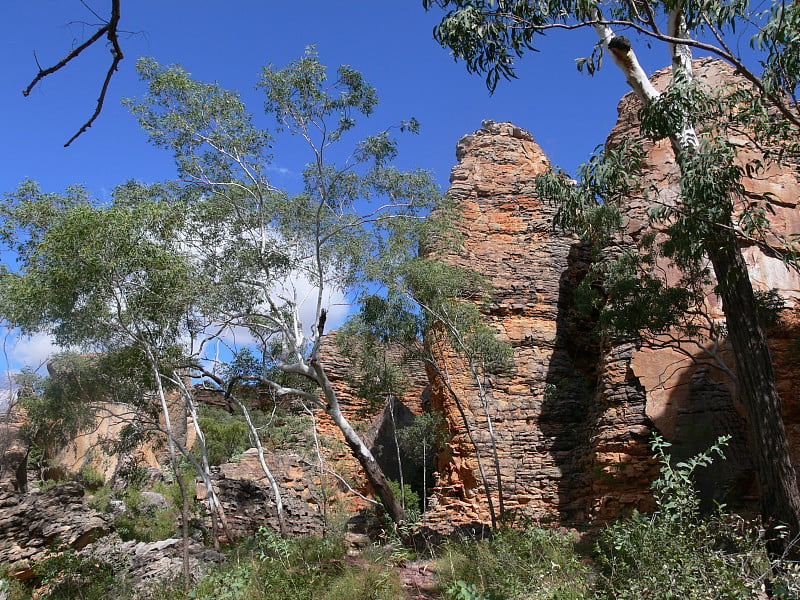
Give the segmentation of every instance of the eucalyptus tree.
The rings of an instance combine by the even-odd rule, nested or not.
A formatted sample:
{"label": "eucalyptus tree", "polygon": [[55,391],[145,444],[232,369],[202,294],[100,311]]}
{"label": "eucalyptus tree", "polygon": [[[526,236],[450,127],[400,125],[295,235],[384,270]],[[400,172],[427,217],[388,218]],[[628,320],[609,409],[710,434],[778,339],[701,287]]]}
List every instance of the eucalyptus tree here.
{"label": "eucalyptus tree", "polygon": [[[167,385],[182,354],[181,340],[187,315],[198,292],[192,264],[175,235],[186,220],[179,204],[157,198],[172,195],[166,186],[146,187],[131,183],[116,188],[111,205],[102,205],[77,186],[62,194],[43,193],[35,183],[27,181],[0,203],[1,238],[18,259],[17,270],[4,267],[0,275],[0,311],[6,321],[19,327],[23,333],[45,332],[51,334],[58,345],[101,354],[114,373],[135,370],[146,394],[137,399],[139,418],[134,420],[132,427],[161,429],[165,435],[171,464],[184,499],[183,523],[184,543],[188,539],[186,506],[188,496],[180,472],[178,452],[193,460],[179,440],[173,425]],[[212,519],[224,518],[207,470],[194,461],[194,466],[209,490],[208,504]],[[188,572],[188,545],[184,544],[184,572]]]}
{"label": "eucalyptus tree", "polygon": [[[533,2],[526,0],[422,0],[427,9],[436,6],[449,10],[433,33],[438,41],[466,63],[468,71],[486,74],[487,85],[493,90],[501,78],[515,77],[514,61],[536,47],[538,36],[558,30],[593,29],[599,38],[590,57],[578,61],[590,74],[600,67],[604,57],[610,55],[642,102],[642,136],[650,140],[670,138],[680,170],[680,197],[676,203],[655,198],[650,218],[660,222],[669,239],[657,251],[696,274],[703,275],[702,258],[707,257],[714,271],[726,319],[727,337],[736,356],[736,389],[746,409],[759,485],[762,515],[769,523],[787,525],[792,535],[800,533],[800,501],[795,470],[792,466],[769,349],[758,316],[758,305],[738,242],[746,236],[766,246],[768,199],[743,206],[744,181],[758,165],[738,165],[736,147],[718,132],[728,119],[736,121],[766,148],[780,146],[779,151],[766,153],[772,160],[796,152],[800,112],[796,97],[800,74],[800,4],[776,2],[756,6],[748,2],[612,1]],[[692,49],[702,50],[728,62],[749,85],[732,91],[703,89],[693,78]],[[672,80],[666,92],[657,91],[640,65],[633,45],[637,39],[666,50],[672,64]],[[564,179],[551,179],[542,185],[552,197],[567,200],[577,212],[597,209],[598,188],[570,187]],[[751,45],[760,59],[760,73],[748,67],[749,62],[739,52],[739,34],[750,29]],[[796,266],[797,249],[790,243],[772,250]],[[614,206],[621,200],[613,195],[625,186],[607,185],[605,201]],[[636,172],[635,152],[628,155],[627,173]],[[615,29],[630,32],[634,39],[616,34]],[[624,179],[625,170],[617,170],[616,182]],[[653,192],[654,186],[644,184],[641,188]],[[601,158],[593,166],[610,164]],[[780,541],[772,549],[781,550]]]}
{"label": "eucalyptus tree", "polygon": [[[271,134],[257,126],[238,95],[213,84],[196,81],[179,66],[164,67],[149,59],[139,61],[138,69],[148,88],[145,97],[127,102],[154,144],[173,152],[192,216],[185,242],[195,253],[209,283],[201,298],[204,314],[228,331],[247,331],[266,368],[248,375],[280,396],[294,396],[325,411],[333,419],[393,521],[403,521],[404,513],[374,457],[343,412],[336,390],[330,381],[323,346],[327,315],[365,290],[413,254],[431,221],[425,218],[441,198],[426,171],[401,171],[391,164],[398,150],[390,128],[353,142],[360,118],[370,116],[378,101],[375,89],[352,67],[340,66],[332,79],[312,48],[302,57],[283,68],[265,66],[258,87],[265,96],[264,111],[274,119],[277,131],[301,139],[308,151],[308,162],[302,173],[302,190],[293,196],[269,182]],[[291,374],[312,383],[312,389],[287,383],[273,373]],[[398,124],[399,130],[417,130],[414,119]]]}

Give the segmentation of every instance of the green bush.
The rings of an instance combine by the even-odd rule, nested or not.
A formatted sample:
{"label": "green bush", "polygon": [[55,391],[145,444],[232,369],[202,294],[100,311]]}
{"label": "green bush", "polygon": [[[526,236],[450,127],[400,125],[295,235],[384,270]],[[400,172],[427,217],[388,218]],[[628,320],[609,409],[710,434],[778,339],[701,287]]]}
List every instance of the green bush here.
{"label": "green bush", "polygon": [[179,511],[173,503],[165,509],[148,506],[143,502],[141,490],[134,488],[129,488],[125,493],[124,498],[126,510],[115,518],[115,527],[121,538],[126,541],[133,540],[148,542],[166,539],[172,537],[176,534]]}
{"label": "green bush", "polygon": [[92,465],[85,465],[80,472],[79,478],[86,488],[90,490],[96,490],[102,487],[105,483],[105,476],[97,468]]}
{"label": "green bush", "polygon": [[113,555],[106,557],[101,557],[91,553],[79,553],[68,547],[49,552],[45,557],[36,563],[34,582],[38,588],[34,597],[51,600],[101,600],[118,595],[111,590],[123,591],[124,583],[119,580],[119,575],[127,566],[127,557]]}
{"label": "green bush", "polygon": [[698,497],[692,485],[692,475],[697,468],[709,465],[714,454],[722,456],[722,445],[728,440],[721,438],[711,449],[675,466],[666,452],[669,445],[656,437],[652,446],[661,463],[661,476],[654,484],[657,509],[652,515],[636,514],[611,526],[602,534],[597,547],[597,563],[599,570],[597,597],[611,600],[638,600],[645,598],[656,600],[712,600],[757,598],[759,576],[770,568],[762,547],[741,521],[720,513],[707,518],[700,514]]}
{"label": "green bush", "polygon": [[450,583],[445,591],[447,597],[453,600],[500,600],[499,597],[493,594],[485,594],[478,592],[477,586],[472,583],[468,583],[462,580],[457,580]]}
{"label": "green bush", "polygon": [[577,600],[588,597],[587,573],[574,549],[572,541],[567,535],[533,526],[516,528],[507,528],[497,531],[491,540],[466,540],[444,544],[436,565],[440,580],[452,600],[504,598],[521,597],[540,600]]}
{"label": "green bush", "polygon": [[[413,490],[410,484],[406,483],[403,487],[405,503],[404,507],[406,512],[407,523],[412,524],[417,522],[421,515],[421,499],[419,494]],[[388,480],[388,485],[399,502],[403,499],[400,488],[399,482],[392,480]]]}
{"label": "green bush", "polygon": [[322,600],[396,600],[404,597],[402,585],[396,573],[382,565],[367,564],[360,567],[348,567],[337,577],[332,580],[329,586],[314,597]]}
{"label": "green bush", "polygon": [[209,406],[203,406],[199,421],[200,426],[205,435],[209,464],[217,465],[229,462],[232,458],[248,449],[251,445],[249,430],[243,416],[231,414],[224,410]]}

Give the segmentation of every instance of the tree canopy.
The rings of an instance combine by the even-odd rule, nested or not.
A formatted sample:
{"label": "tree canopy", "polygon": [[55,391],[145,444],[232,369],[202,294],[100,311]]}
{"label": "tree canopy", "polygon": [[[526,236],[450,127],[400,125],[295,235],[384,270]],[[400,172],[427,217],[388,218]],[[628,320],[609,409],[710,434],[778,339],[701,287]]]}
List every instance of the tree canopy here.
{"label": "tree canopy", "polygon": [[[418,246],[434,231],[441,236],[448,220],[438,191],[425,170],[402,171],[391,164],[398,151],[392,130],[416,132],[418,125],[413,118],[358,140],[353,136],[378,103],[377,93],[352,66],[341,66],[331,78],[313,49],[284,68],[267,65],[257,86],[264,92],[264,111],[274,119],[275,134],[258,127],[238,95],[214,83],[199,82],[178,65],[164,66],[145,58],[136,65],[148,92],[141,98],[126,101],[153,143],[173,153],[179,178],[176,182],[150,186],[131,181],[116,188],[111,204],[99,203],[77,187],[64,194],[44,194],[30,181],[3,202],[4,240],[19,253],[20,269],[5,269],[0,280],[2,315],[26,332],[51,331],[60,344],[91,350],[108,351],[136,347],[149,362],[151,372],[167,386],[182,388],[182,374],[202,378],[230,394],[236,382],[257,381],[278,396],[293,396],[333,417],[395,521],[404,517],[370,451],[341,412],[336,391],[329,382],[322,346],[329,313],[341,320],[340,303],[355,305],[364,294],[374,294],[402,277],[402,266],[415,258]],[[289,194],[269,181],[270,147],[275,135],[297,136],[309,149],[302,192]],[[245,369],[227,369],[219,362],[237,358],[236,336],[243,337],[257,358]],[[211,352],[211,346],[231,347],[228,353]],[[311,383],[300,386],[291,376]],[[191,398],[186,404],[194,419]]]}

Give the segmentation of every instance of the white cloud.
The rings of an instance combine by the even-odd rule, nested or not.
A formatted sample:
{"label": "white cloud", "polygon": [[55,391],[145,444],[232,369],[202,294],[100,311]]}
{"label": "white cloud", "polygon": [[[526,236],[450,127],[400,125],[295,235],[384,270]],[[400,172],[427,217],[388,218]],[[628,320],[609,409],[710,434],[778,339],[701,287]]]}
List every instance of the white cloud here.
{"label": "white cloud", "polygon": [[[291,278],[274,286],[272,291],[273,299],[296,303],[299,307],[299,318],[303,328],[303,332],[307,339],[312,339],[316,323],[318,287],[310,282],[303,274],[296,272]],[[202,355],[208,360],[224,362],[231,359],[231,352],[242,348],[255,346],[258,340],[247,328],[239,326],[228,327],[220,339],[207,344]],[[326,288],[322,297],[321,306],[327,313],[325,331],[329,332],[341,326],[353,309],[344,293],[333,288]],[[212,325],[206,329],[210,332],[215,332],[217,327]]]}
{"label": "white cloud", "polygon": [[6,351],[8,366],[13,369],[18,369],[24,367],[29,367],[36,370],[42,367],[47,361],[51,355],[62,350],[55,343],[51,336],[41,333],[30,336],[20,336],[13,339],[11,334],[7,337]]}

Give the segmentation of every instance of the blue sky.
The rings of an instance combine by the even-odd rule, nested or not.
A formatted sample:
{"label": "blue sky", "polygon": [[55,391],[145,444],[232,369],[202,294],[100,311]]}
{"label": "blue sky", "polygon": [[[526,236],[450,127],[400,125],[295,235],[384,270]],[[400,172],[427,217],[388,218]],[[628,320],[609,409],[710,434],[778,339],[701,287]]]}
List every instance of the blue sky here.
{"label": "blue sky", "polygon": [[[349,64],[362,71],[383,99],[374,120],[376,128],[414,115],[423,125],[419,138],[407,140],[400,151],[403,164],[434,169],[442,186],[446,186],[457,138],[480,127],[481,119],[511,120],[531,131],[553,160],[570,170],[601,142],[616,117],[615,105],[627,87],[613,68],[591,78],[576,72],[574,58],[590,53],[595,39],[591,32],[550,37],[540,53],[530,55],[521,64],[519,80],[502,83],[493,97],[489,95],[480,76],[469,76],[430,35],[438,14],[424,12],[420,0],[367,2],[327,0],[301,0],[281,3],[250,0],[207,1],[123,0],[121,27],[130,32],[121,38],[126,57],[112,82],[104,113],[87,134],[66,150],[61,146],[90,114],[107,66],[108,52],[100,45],[63,71],[43,81],[27,99],[20,92],[37,71],[34,51],[43,65],[51,64],[93,30],[80,21],[97,21],[77,0],[30,0],[4,3],[0,16],[6,49],[0,63],[3,74],[0,110],[7,154],[0,169],[0,191],[9,191],[24,177],[35,178],[50,192],[80,181],[100,196],[125,179],[157,180],[173,175],[169,155],[152,147],[118,100],[143,92],[133,67],[137,56],[152,56],[162,63],[180,63],[198,79],[213,80],[243,93],[256,113],[262,101],[253,88],[262,66],[270,61],[281,66],[301,55],[308,44],[316,44],[322,61],[327,65]],[[281,154],[280,144],[276,148],[276,165],[295,170],[297,157]],[[89,2],[101,14],[107,13],[107,0]]]}
{"label": "blue sky", "polygon": [[[197,78],[240,91],[254,113],[259,113],[263,101],[254,88],[262,66],[270,62],[280,67],[301,56],[306,46],[313,43],[326,65],[351,64],[376,87],[382,101],[372,121],[375,130],[414,116],[422,123],[420,135],[403,137],[398,164],[403,168],[422,167],[433,171],[442,189],[446,188],[458,138],[479,128],[483,119],[509,120],[529,130],[555,163],[572,172],[606,136],[616,119],[616,104],[628,87],[611,64],[593,77],[578,73],[573,59],[590,54],[596,38],[590,30],[546,37],[539,53],[531,53],[519,64],[519,79],[501,83],[493,96],[488,94],[481,76],[471,75],[432,39],[432,29],[441,14],[424,12],[420,0],[296,0],[292,2],[184,0],[122,0],[121,41],[126,56],[111,83],[104,111],[91,129],[66,149],[62,146],[92,112],[110,58],[103,44],[91,49],[64,70],[42,81],[27,99],[20,94],[37,71],[34,53],[43,66],[52,64],[94,31],[96,19],[78,0],[28,0],[24,2],[4,2],[0,12],[0,29],[6,50],[0,54],[0,122],[5,150],[0,167],[0,192],[11,192],[25,177],[39,181],[45,191],[60,191],[70,184],[82,183],[98,198],[107,199],[114,186],[132,178],[149,183],[174,176],[170,155],[149,145],[136,122],[120,104],[120,99],[144,93],[133,67],[138,56],[152,56],[163,64],[179,63]],[[277,140],[274,150],[275,184],[289,186],[306,161],[295,145]],[[669,64],[665,47],[639,53],[647,72]],[[36,363],[38,346],[29,352],[17,350],[17,361]],[[101,15],[108,14],[108,0],[86,0]]]}

